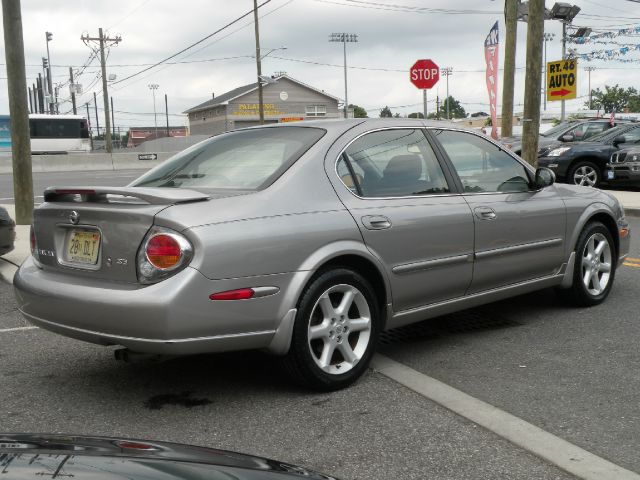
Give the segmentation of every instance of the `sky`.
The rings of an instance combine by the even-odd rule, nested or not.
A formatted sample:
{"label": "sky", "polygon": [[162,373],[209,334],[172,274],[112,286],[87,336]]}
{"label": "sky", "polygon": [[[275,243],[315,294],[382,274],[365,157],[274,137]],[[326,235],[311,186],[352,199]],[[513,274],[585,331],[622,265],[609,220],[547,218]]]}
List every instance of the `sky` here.
{"label": "sky", "polygon": [[[81,40],[81,35],[97,36],[100,26],[112,37],[120,36],[122,41],[108,49],[107,74],[117,76],[108,88],[114,102],[116,127],[153,125],[154,98],[148,84],[156,84],[156,112],[164,114],[164,95],[167,94],[171,125],[186,125],[185,110],[236,87],[256,80],[254,24],[251,14],[171,61],[179,63],[159,66],[131,78],[126,78],[215,32],[253,9],[253,0],[22,0],[22,16],[28,84],[34,83],[46,52],[45,31],[53,32],[53,40],[49,44],[54,83],[61,84],[61,114],[71,110],[67,71],[71,65],[85,93],[78,99],[81,114],[86,114],[85,104],[89,101],[93,118],[93,92],[98,93],[98,106],[102,105],[99,59],[91,59],[92,50]],[[439,67],[452,67],[448,93],[461,102],[467,112],[489,111],[484,75],[483,42],[494,22],[500,22],[500,65],[504,56],[504,2],[500,0],[271,0],[259,9],[262,56],[275,49],[262,60],[263,75],[280,72],[344,99],[343,44],[328,42],[331,32],[357,33],[359,42],[347,44],[348,101],[363,107],[374,117],[386,105],[402,115],[422,110],[422,92],[410,83],[408,70],[417,59],[432,59]],[[597,67],[591,74],[591,88],[615,85],[640,87],[640,51],[620,58],[638,60],[628,63],[600,60],[579,62],[578,100],[567,101],[567,112],[581,109],[588,96],[586,65]],[[640,25],[640,4],[629,0],[574,0],[581,10],[573,25],[588,26],[601,33]],[[519,21],[516,54],[515,111],[522,111],[526,44],[526,24]],[[605,39],[603,43],[577,46],[578,53],[617,48],[622,44],[640,44],[640,35]],[[547,44],[547,60],[558,60],[561,55],[561,24],[557,21],[545,21],[545,32],[556,34]],[[0,53],[0,114],[9,113],[3,35]],[[434,111],[436,96],[445,97],[447,88],[444,77],[428,93],[428,111]],[[547,103],[548,114],[559,113],[559,102]],[[554,4],[547,0],[547,9]],[[500,74],[499,99],[502,79]]]}

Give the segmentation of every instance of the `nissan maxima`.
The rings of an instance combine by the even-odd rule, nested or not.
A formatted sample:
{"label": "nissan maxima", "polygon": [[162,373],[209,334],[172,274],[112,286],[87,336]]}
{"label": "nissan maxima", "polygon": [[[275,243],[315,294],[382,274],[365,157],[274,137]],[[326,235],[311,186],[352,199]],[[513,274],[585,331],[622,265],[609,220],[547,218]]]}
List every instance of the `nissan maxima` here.
{"label": "nissan maxima", "polygon": [[125,187],[49,187],[44,193],[44,202],[35,210],[31,238],[32,255],[21,267],[13,280],[21,313],[33,324],[66,336],[98,344],[122,346],[132,353],[182,355],[258,348],[281,356],[293,380],[322,391],[346,387],[367,369],[381,331],[540,289],[555,287],[561,296],[576,305],[589,306],[604,302],[612,288],[616,270],[629,251],[630,231],[621,204],[611,195],[593,188],[555,184],[553,171],[533,168],[501,145],[476,132],[445,124],[406,119],[358,119],[316,121],[248,128],[221,134],[183,151]]}

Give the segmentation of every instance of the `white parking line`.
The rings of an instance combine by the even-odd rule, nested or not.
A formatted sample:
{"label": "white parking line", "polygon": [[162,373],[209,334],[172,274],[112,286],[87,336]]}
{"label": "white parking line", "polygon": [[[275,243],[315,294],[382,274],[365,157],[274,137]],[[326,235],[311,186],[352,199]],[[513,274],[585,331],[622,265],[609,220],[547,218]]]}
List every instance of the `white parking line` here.
{"label": "white parking line", "polygon": [[372,364],[372,368],[387,377],[461,416],[493,432],[503,438],[545,460],[569,473],[586,480],[640,480],[640,475],[612,463],[537,427],[519,418],[404,365],[382,355],[375,355]]}
{"label": "white parking line", "polygon": [[39,327],[33,326],[27,326],[25,327],[19,327],[3,329],[0,329],[0,333],[4,333],[18,331],[22,331],[36,329]]}

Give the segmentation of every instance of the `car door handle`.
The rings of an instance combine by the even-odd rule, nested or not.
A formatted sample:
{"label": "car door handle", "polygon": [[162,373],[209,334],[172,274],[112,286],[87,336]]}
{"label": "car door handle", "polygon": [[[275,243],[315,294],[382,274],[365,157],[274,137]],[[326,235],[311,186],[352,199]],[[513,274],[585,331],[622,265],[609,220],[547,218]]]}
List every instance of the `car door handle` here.
{"label": "car door handle", "polygon": [[496,213],[492,208],[488,207],[476,207],[474,210],[476,217],[482,220],[492,220],[496,218],[497,217]]}
{"label": "car door handle", "polygon": [[385,216],[379,215],[375,215],[373,216],[362,216],[361,220],[364,227],[370,230],[382,230],[390,228],[392,225],[390,219]]}

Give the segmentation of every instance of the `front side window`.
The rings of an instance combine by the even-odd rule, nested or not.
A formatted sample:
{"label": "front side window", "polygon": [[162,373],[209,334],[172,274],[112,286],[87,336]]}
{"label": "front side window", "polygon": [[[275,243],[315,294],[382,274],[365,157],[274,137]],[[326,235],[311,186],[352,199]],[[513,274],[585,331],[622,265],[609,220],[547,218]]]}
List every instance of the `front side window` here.
{"label": "front side window", "polygon": [[369,133],[357,139],[345,150],[338,164],[338,173],[347,187],[365,197],[390,197],[449,193],[450,190],[441,167],[423,132],[418,129],[393,129]]}
{"label": "front side window", "polygon": [[469,193],[492,192],[521,192],[530,190],[529,179],[525,167],[504,151],[484,138],[465,132],[442,130],[435,130],[434,134],[443,147],[455,169],[463,185],[464,191]]}
{"label": "front side window", "polygon": [[144,175],[134,182],[132,186],[185,188],[205,189],[261,190],[271,184],[327,132],[323,129],[304,127],[279,127],[254,129],[232,132],[220,135],[190,147]]}

